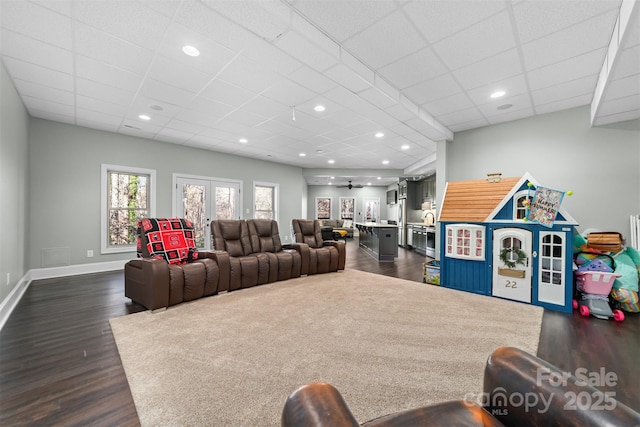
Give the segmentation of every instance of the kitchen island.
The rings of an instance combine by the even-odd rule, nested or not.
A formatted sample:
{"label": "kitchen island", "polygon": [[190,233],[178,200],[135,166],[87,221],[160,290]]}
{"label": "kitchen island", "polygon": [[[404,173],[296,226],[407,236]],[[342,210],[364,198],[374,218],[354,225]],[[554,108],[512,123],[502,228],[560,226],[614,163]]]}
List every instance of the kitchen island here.
{"label": "kitchen island", "polygon": [[355,225],[359,232],[359,245],[363,250],[376,259],[381,262],[393,262],[394,258],[398,256],[398,229],[397,225],[366,222],[364,223],[356,223]]}

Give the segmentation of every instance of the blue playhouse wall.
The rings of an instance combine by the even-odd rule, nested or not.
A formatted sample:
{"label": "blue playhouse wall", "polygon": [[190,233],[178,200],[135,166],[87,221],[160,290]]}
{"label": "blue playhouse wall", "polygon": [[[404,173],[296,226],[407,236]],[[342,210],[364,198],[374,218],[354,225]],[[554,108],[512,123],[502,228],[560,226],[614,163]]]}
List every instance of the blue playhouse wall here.
{"label": "blue playhouse wall", "polygon": [[[575,230],[573,226],[564,224],[557,224],[557,222],[566,220],[558,213],[555,224],[550,228],[535,223],[512,220],[513,212],[513,202],[509,201],[494,218],[494,222],[465,222],[465,224],[476,224],[486,227],[485,250],[485,261],[466,260],[448,257],[443,253],[441,260],[440,278],[441,286],[454,289],[485,295],[492,295],[493,237],[493,230],[506,227],[526,229],[532,231],[533,238],[532,245],[533,251],[538,252],[540,247],[540,231],[551,231],[565,233],[564,245],[565,257],[565,302],[564,306],[538,301],[538,278],[539,272],[538,263],[539,257],[532,258],[532,287],[531,304],[563,312],[571,312],[573,295],[573,239]],[[440,222],[440,248],[446,248],[446,226],[450,224],[460,224],[461,222]]]}

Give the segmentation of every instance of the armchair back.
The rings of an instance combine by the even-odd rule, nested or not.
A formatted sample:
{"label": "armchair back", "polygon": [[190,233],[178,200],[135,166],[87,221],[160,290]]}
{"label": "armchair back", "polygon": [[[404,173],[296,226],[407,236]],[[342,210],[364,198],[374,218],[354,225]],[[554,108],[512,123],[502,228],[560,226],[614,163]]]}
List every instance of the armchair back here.
{"label": "armchair back", "polygon": [[216,250],[220,250],[228,252],[230,256],[235,257],[247,256],[253,252],[248,227],[246,221],[234,220],[216,220],[211,222],[211,226],[213,245]]}

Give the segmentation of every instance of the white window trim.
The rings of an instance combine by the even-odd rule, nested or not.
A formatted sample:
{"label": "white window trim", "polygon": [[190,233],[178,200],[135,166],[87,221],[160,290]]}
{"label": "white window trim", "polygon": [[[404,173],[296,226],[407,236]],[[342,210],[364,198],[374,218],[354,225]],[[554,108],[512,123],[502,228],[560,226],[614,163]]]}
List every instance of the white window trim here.
{"label": "white window trim", "polygon": [[101,164],[101,215],[100,226],[101,254],[121,253],[130,252],[135,252],[137,248],[135,244],[131,245],[115,247],[109,247],[107,242],[108,238],[107,227],[108,229],[107,208],[107,186],[108,172],[113,171],[137,174],[146,174],[150,176],[149,191],[149,217],[155,217],[156,207],[156,193],[155,189],[156,181],[156,170],[150,169],[140,168],[107,164]]}
{"label": "white window trim", "polygon": [[253,181],[252,205],[253,215],[255,218],[255,205],[256,199],[255,201],[256,188],[257,186],[266,187],[270,187],[274,188],[274,220],[279,221],[279,184],[277,183],[258,181]]}
{"label": "white window trim", "polygon": [[[484,261],[486,257],[485,253],[486,247],[486,227],[481,225],[473,224],[449,224],[445,226],[445,245],[444,249],[445,255],[450,258],[479,261]],[[470,255],[457,254],[457,243],[456,238],[457,230],[470,230]],[[481,237],[482,241],[481,247],[481,255],[475,255],[475,249],[478,248],[477,245],[476,231],[481,231],[482,235]],[[452,229],[452,240],[451,244],[452,250],[450,253],[448,250],[449,246],[448,239],[448,231]]]}
{"label": "white window trim", "polygon": [[512,197],[513,205],[513,209],[512,218],[514,221],[521,222],[525,222],[524,218],[522,219],[518,219],[517,216],[518,206],[517,202],[520,198],[528,196],[531,200],[534,196],[527,190],[523,190],[514,194],[513,199]]}

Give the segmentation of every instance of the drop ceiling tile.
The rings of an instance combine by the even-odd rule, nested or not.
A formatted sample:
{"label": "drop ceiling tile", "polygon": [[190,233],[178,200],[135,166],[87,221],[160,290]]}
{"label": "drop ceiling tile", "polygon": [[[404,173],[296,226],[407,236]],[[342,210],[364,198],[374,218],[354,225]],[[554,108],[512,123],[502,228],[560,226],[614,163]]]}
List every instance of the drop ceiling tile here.
{"label": "drop ceiling tile", "polygon": [[71,74],[73,73],[73,57],[71,51],[54,46],[20,34],[15,32],[3,29],[0,33],[0,40],[2,40],[2,55],[39,65],[43,67]]}
{"label": "drop ceiling tile", "polygon": [[191,1],[181,2],[178,14],[175,18],[175,21],[195,31],[204,35],[210,39],[236,52],[240,51],[246,47],[250,41],[257,37],[228,19],[223,17],[206,5],[200,2]]}
{"label": "drop ceiling tile", "polygon": [[638,120],[640,117],[640,110],[636,110],[607,116],[598,116],[594,122],[594,126],[600,126],[613,123],[617,123],[632,120]]}
{"label": "drop ceiling tile", "polygon": [[75,124],[75,113],[71,114],[64,114],[58,111],[43,111],[31,108],[33,109],[28,109],[28,110],[31,117],[44,119],[62,123]]}
{"label": "drop ceiling tile", "polygon": [[328,53],[310,41],[302,35],[295,31],[289,31],[273,43],[288,54],[314,69],[318,71],[324,71],[338,63],[338,58]]}
{"label": "drop ceiling tile", "polygon": [[172,104],[176,106],[185,106],[192,102],[195,96],[195,93],[187,91],[167,84],[150,78],[146,78],[139,92],[143,96],[145,97],[159,100],[162,104]]}
{"label": "drop ceiling tile", "polygon": [[219,1],[220,0],[202,0],[206,5],[228,19],[248,29],[259,37],[269,41],[275,40],[278,36],[286,31],[289,18],[289,9],[284,5],[279,2],[268,1],[258,2],[251,0]]}
{"label": "drop ceiling tile", "polygon": [[403,122],[416,116],[402,104],[396,104],[398,105],[391,106],[385,109],[387,113],[401,122]]}
{"label": "drop ceiling tile", "polygon": [[120,125],[122,121],[122,116],[115,116],[102,112],[92,110],[88,110],[81,108],[77,108],[75,112],[76,116],[76,120],[88,121],[93,122],[103,123],[111,127],[115,127]]}
{"label": "drop ceiling tile", "polygon": [[258,95],[254,93],[246,90],[242,88],[225,82],[219,79],[213,81],[201,91],[199,95],[206,98],[232,106],[237,107],[249,101]]}
{"label": "drop ceiling tile", "polygon": [[118,116],[122,117],[126,115],[128,110],[128,105],[117,104],[106,102],[100,99],[98,99],[81,95],[76,95],[75,100],[77,107],[80,108],[113,116]]}
{"label": "drop ceiling tile", "polygon": [[74,80],[72,75],[45,68],[37,65],[7,57],[3,57],[3,62],[9,74],[13,78],[20,78],[21,80],[52,87],[65,91],[74,92]]}
{"label": "drop ceiling tile", "polygon": [[140,3],[146,7],[150,8],[159,13],[160,13],[169,18],[173,18],[176,12],[179,8],[181,4],[181,1],[170,0],[139,0]]}
{"label": "drop ceiling tile", "polygon": [[276,101],[285,105],[293,106],[305,103],[315,98],[316,94],[301,86],[294,82],[282,79],[268,89],[262,92],[262,96]]}
{"label": "drop ceiling tile", "polygon": [[640,93],[640,73],[625,78],[612,81],[608,85],[605,90],[605,94],[604,99],[609,100],[613,100],[631,95]]}
{"label": "drop ceiling tile", "polygon": [[567,82],[599,73],[605,49],[600,49],[576,57],[528,72],[529,85],[531,90],[535,90]]}
{"label": "drop ceiling tile", "polygon": [[494,124],[507,122],[533,116],[534,112],[532,108],[525,108],[520,110],[515,111],[511,111],[487,117],[489,124]]}
{"label": "drop ceiling tile", "polygon": [[397,101],[391,98],[386,94],[375,87],[371,87],[367,89],[362,91],[358,95],[373,105],[379,108],[384,109],[393,105],[397,105]]}
{"label": "drop ceiling tile", "polygon": [[263,69],[259,63],[244,57],[240,56],[230,63],[217,77],[229,83],[239,86],[256,93],[262,92],[280,80],[282,77],[276,73]]}
{"label": "drop ceiling tile", "polygon": [[517,49],[512,49],[507,51],[486,59],[454,71],[453,74],[462,87],[467,90],[473,89],[506,79],[523,73],[520,60]]}
{"label": "drop ceiling tile", "polygon": [[566,0],[562,1],[553,1],[545,2],[544,7],[540,7],[540,3],[523,1],[513,6],[513,14],[520,36],[521,43],[526,43],[553,33],[559,32],[571,26],[582,22],[590,17],[618,9],[621,2],[617,0]]}
{"label": "drop ceiling tile", "polygon": [[188,109],[181,110],[175,117],[176,118],[185,121],[195,123],[201,123],[204,125],[215,123],[228,114],[233,111],[233,107],[220,103],[202,98],[197,98],[189,105]]}
{"label": "drop ceiling tile", "polygon": [[248,58],[261,64],[265,68],[282,75],[288,75],[301,68],[304,65],[298,60],[277,48],[273,45],[261,39],[256,38],[250,42],[246,48],[241,53]]}
{"label": "drop ceiling tile", "polygon": [[171,142],[178,143],[182,143],[188,140],[193,137],[193,133],[169,128],[165,127],[157,132],[154,139],[158,139]]}
{"label": "drop ceiling tile", "polygon": [[624,113],[630,111],[636,111],[640,110],[640,95],[636,94],[633,95],[609,101],[604,102],[599,105],[598,114],[600,116],[607,116],[615,114]]}
{"label": "drop ceiling tile", "polygon": [[150,8],[146,7],[141,3],[133,1],[119,2],[93,1],[76,1],[74,5],[74,17],[80,21],[90,26],[101,30],[118,38],[149,49],[156,49],[166,30],[170,22],[170,19]]}
{"label": "drop ceiling tile", "polygon": [[406,56],[379,69],[378,72],[390,82],[398,89],[404,89],[424,81],[429,80],[448,71],[444,65],[435,54],[432,49],[427,47]]}
{"label": "drop ceiling tile", "polygon": [[507,96],[519,95],[528,91],[527,83],[525,79],[524,75],[517,75],[512,77],[504,79],[488,85],[483,86],[467,91],[467,94],[472,101],[477,105],[479,105],[493,102],[494,100],[490,98],[491,94],[499,90],[505,91]]}
{"label": "drop ceiling tile", "polygon": [[186,66],[181,63],[172,60],[163,56],[157,55],[154,60],[147,75],[149,77],[159,81],[179,88],[187,91],[196,93],[200,91],[213,79],[212,75],[197,70]]}
{"label": "drop ceiling tile", "polygon": [[329,79],[321,73],[314,70],[307,66],[303,66],[293,72],[287,75],[287,78],[316,93],[321,94],[335,87],[336,83]]}
{"label": "drop ceiling tile", "polygon": [[536,114],[544,114],[563,110],[581,106],[589,105],[592,99],[592,94],[588,94],[586,95],[582,95],[571,98],[564,99],[557,101],[535,106],[535,110]]}
{"label": "drop ceiling tile", "polygon": [[27,1],[2,1],[0,5],[2,13],[0,13],[1,24],[3,28],[9,29],[37,40],[51,44],[61,48],[71,50],[73,46],[72,40],[71,21],[69,17]]}
{"label": "drop ceiling tile", "polygon": [[371,87],[371,83],[362,78],[362,77],[355,73],[349,68],[342,64],[338,64],[326,70],[324,74],[331,79],[342,86],[354,92],[360,92]]}
{"label": "drop ceiling tile", "polygon": [[[637,74],[640,69],[640,44],[630,48],[624,49],[621,56],[617,57],[610,75],[612,79],[618,79]],[[639,23],[637,27],[640,27]]]}
{"label": "drop ceiling tile", "polygon": [[[516,111],[529,110],[533,116],[531,98],[528,92],[516,95],[508,96],[477,106],[478,109],[484,117],[489,119],[497,115],[507,116]],[[497,109],[499,107],[510,104],[512,107],[505,109]]]}
{"label": "drop ceiling tile", "polygon": [[431,80],[420,83],[403,91],[404,94],[415,103],[419,105],[435,101],[435,100],[452,96],[462,91],[462,89],[453,77],[449,74],[445,74]]}
{"label": "drop ceiling tile", "polygon": [[462,123],[485,119],[480,112],[476,107],[475,107],[464,110],[458,111],[451,113],[438,116],[436,118],[442,123],[446,126],[450,126]]}
{"label": "drop ceiling tile", "polygon": [[564,99],[587,94],[592,94],[597,80],[597,75],[592,75],[556,85],[532,91],[533,102],[537,105],[546,104]]}
{"label": "drop ceiling tile", "polygon": [[397,11],[385,17],[351,38],[344,43],[345,48],[351,53],[362,60],[367,65],[374,68],[379,68],[423,48],[425,43],[414,27],[403,13]]}
{"label": "drop ceiling tile", "polygon": [[523,45],[522,50],[526,70],[531,70],[562,61],[569,57],[577,56],[607,46],[609,41],[601,36],[611,31],[616,19],[617,13],[613,11],[581,23],[561,31]]}
{"label": "drop ceiling tile", "polygon": [[131,91],[137,91],[142,82],[142,76],[113,66],[107,63],[101,62],[85,56],[77,55],[75,61],[75,70],[76,76],[107,85]]}
{"label": "drop ceiling tile", "polygon": [[151,63],[153,56],[153,52],[149,50],[117,38],[104,32],[100,31],[78,22],[74,25],[75,38],[75,53],[79,55],[83,55],[108,64],[121,69],[127,70],[139,75],[144,75],[147,71]]}
{"label": "drop ceiling tile", "polygon": [[109,86],[81,78],[76,78],[76,93],[83,96],[99,98],[107,102],[122,105],[130,105],[134,97],[134,92]]}
{"label": "drop ceiling tile", "polygon": [[449,69],[454,70],[488,58],[516,47],[516,44],[508,13],[505,11],[500,13],[463,30],[434,44],[433,48],[443,62]]}
{"label": "drop ceiling tile", "polygon": [[[189,67],[211,75],[215,75],[236,57],[236,52],[224,46],[189,28],[177,23],[173,23],[168,29],[166,35],[158,48],[157,53],[183,64]],[[182,49],[188,45],[196,47],[200,53],[196,58],[185,54]]]}
{"label": "drop ceiling tile", "polygon": [[291,114],[291,108],[280,103],[272,100],[260,95],[258,95],[243,105],[241,106],[244,110],[266,117],[274,117],[283,114]]}
{"label": "drop ceiling tile", "polygon": [[71,7],[72,0],[58,0],[54,1],[48,0],[31,0],[31,2],[38,5],[55,12],[68,17],[72,15],[72,5]]}
{"label": "drop ceiling tile", "polygon": [[485,126],[489,124],[486,119],[482,118],[483,119],[472,120],[472,121],[454,124],[447,125],[454,133],[461,132],[467,130],[478,128]]}
{"label": "drop ceiling tile", "polygon": [[404,10],[418,29],[427,39],[430,43],[434,43],[463,30],[499,12],[505,8],[505,3],[498,1],[458,0],[454,1],[417,1],[409,2],[404,6]]}
{"label": "drop ceiling tile", "polygon": [[245,110],[240,109],[232,112],[223,118],[226,120],[228,120],[247,126],[256,126],[268,119],[264,117],[252,113]]}
{"label": "drop ceiling tile", "polygon": [[97,122],[89,120],[78,119],[74,122],[78,126],[99,130],[115,133],[117,133],[119,128],[119,123],[115,125],[101,122]]}
{"label": "drop ceiling tile", "polygon": [[447,114],[456,111],[471,108],[475,105],[469,98],[468,93],[462,92],[454,95],[423,104],[420,107],[431,115],[436,116]]}
{"label": "drop ceiling tile", "polygon": [[383,18],[392,12],[397,7],[393,2],[383,1],[364,1],[327,0],[323,1],[296,1],[290,2],[298,11],[334,37],[337,41],[343,41],[355,34],[365,29],[375,22]]}
{"label": "drop ceiling tile", "polygon": [[60,102],[69,105],[73,105],[75,101],[75,98],[73,93],[69,91],[58,90],[57,88],[28,81],[19,79],[14,79],[13,82],[20,96],[26,96],[44,99],[53,102]]}
{"label": "drop ceiling tile", "polygon": [[44,112],[49,112],[62,115],[69,116],[74,116],[75,112],[75,107],[71,104],[64,104],[57,102],[53,102],[40,98],[35,98],[27,96],[23,96],[22,100],[24,103],[26,108],[30,110],[36,110]]}

